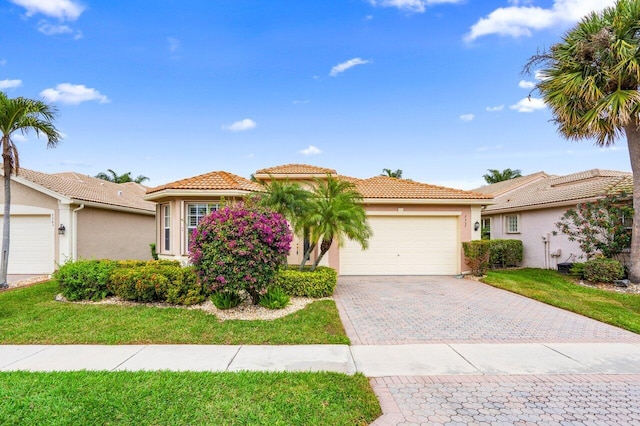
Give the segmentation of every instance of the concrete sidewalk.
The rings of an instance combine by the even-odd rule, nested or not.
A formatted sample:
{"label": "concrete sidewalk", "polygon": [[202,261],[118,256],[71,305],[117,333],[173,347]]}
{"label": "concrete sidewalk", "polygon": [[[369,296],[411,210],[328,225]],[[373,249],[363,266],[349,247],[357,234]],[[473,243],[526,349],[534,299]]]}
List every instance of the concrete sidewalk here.
{"label": "concrete sidewalk", "polygon": [[640,374],[640,343],[516,343],[512,344],[431,344],[350,346],[344,345],[291,345],[287,346],[199,345],[0,345],[0,371],[64,371],[87,370],[126,371],[150,370],[193,371],[329,371],[350,374],[360,372],[369,377],[473,375],[555,375],[596,374],[619,375]]}

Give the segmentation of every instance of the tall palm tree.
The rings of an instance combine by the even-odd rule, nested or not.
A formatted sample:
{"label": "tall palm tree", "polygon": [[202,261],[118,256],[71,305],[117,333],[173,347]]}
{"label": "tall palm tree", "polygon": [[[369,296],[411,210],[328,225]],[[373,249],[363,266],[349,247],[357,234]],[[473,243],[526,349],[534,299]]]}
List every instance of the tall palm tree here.
{"label": "tall palm tree", "polygon": [[502,171],[495,169],[490,169],[486,170],[490,173],[483,175],[483,177],[487,184],[491,184],[508,180],[523,176],[521,175],[521,169],[513,169],[507,168]]}
{"label": "tall palm tree", "polygon": [[94,177],[104,180],[115,183],[121,183],[134,182],[140,184],[150,179],[147,176],[140,175],[134,179],[131,176],[131,172],[123,173],[125,174],[120,175],[111,169],[107,169],[108,173],[102,172],[99,173]]}
{"label": "tall palm tree", "polygon": [[383,171],[384,172],[380,175],[385,176],[392,177],[401,179],[402,177],[403,172],[401,169],[397,169],[394,171],[390,170],[392,169],[384,168]]}
{"label": "tall palm tree", "polygon": [[302,269],[315,247],[320,243],[320,251],[311,269],[314,271],[335,240],[341,246],[346,238],[358,242],[364,250],[368,247],[368,240],[373,233],[366,220],[366,212],[362,204],[362,196],[351,182],[344,181],[328,175],[325,180],[317,179],[312,194],[309,212],[305,215],[303,222],[310,234],[310,245],[306,252],[300,267]]}
{"label": "tall palm tree", "polygon": [[599,147],[612,145],[621,137],[626,137],[633,175],[633,204],[634,210],[629,275],[630,281],[640,283],[640,69],[640,0],[618,0],[614,6],[588,15],[564,36],[561,42],[555,44],[548,50],[533,56],[525,67],[525,72],[531,72],[535,67],[542,66],[540,73],[541,78],[536,87],[551,110],[560,135],[572,140],[593,139]]}
{"label": "tall palm tree", "polygon": [[52,123],[58,114],[55,107],[38,100],[29,99],[20,97],[16,98],[8,98],[5,93],[0,92],[0,127],[3,164],[4,196],[2,252],[0,259],[0,288],[8,288],[7,275],[10,240],[10,214],[11,192],[11,175],[19,172],[19,156],[17,148],[11,137],[15,132],[26,134],[33,130],[37,136],[44,135],[47,139],[47,148],[56,147],[61,135]]}

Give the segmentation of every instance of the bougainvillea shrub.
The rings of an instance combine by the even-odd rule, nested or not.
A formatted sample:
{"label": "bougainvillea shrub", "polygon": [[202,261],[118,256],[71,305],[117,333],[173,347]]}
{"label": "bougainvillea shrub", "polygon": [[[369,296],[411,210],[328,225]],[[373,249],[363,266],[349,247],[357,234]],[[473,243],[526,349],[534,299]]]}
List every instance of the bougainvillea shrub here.
{"label": "bougainvillea shrub", "polygon": [[198,274],[202,283],[210,287],[212,291],[247,291],[255,305],[259,302],[260,295],[264,294],[274,279],[279,268],[284,265],[291,246],[292,235],[286,220],[282,215],[259,207],[238,204],[224,207],[203,218],[193,232],[189,249],[191,262]]}

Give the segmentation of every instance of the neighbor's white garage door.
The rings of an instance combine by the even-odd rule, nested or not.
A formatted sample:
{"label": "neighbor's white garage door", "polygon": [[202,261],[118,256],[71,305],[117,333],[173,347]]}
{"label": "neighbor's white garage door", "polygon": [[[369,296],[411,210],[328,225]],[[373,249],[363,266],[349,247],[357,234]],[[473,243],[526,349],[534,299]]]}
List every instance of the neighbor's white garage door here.
{"label": "neighbor's white garage door", "polygon": [[340,250],[340,275],[450,275],[459,273],[460,244],[458,234],[458,217],[423,216],[419,217],[381,217],[373,216],[368,219],[374,235],[370,240],[368,250],[363,251],[357,243],[348,240]]}
{"label": "neighbor's white garage door", "polygon": [[[11,217],[10,226],[10,242],[8,274],[48,274],[54,271],[54,232],[50,215],[17,215]],[[0,238],[2,234],[2,215],[0,215]]]}

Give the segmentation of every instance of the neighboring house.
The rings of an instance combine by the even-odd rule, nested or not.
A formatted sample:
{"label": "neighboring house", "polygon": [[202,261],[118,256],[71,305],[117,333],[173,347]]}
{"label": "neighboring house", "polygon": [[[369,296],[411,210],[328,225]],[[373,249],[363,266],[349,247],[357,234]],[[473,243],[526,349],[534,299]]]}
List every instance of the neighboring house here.
{"label": "neighboring house", "polygon": [[[21,168],[18,175],[11,176],[11,227],[8,274],[50,274],[58,265],[70,260],[85,258],[136,259],[151,259],[149,244],[155,241],[155,204],[142,200],[147,188],[137,183],[116,184],[73,172],[48,174]],[[4,190],[0,189],[0,199],[4,201]]]}
{"label": "neighboring house", "polygon": [[597,200],[609,194],[623,192],[632,193],[632,173],[594,169],[564,176],[555,176],[540,172],[514,179],[478,188],[473,191],[495,196],[495,203],[482,210],[482,227],[490,232],[490,239],[517,239],[523,241],[524,253],[523,266],[555,269],[558,263],[569,261],[584,261],[583,254],[577,242],[569,241],[567,236],[560,233],[555,225],[566,211],[580,203]]}
{"label": "neighboring house", "polygon": [[[363,179],[340,176],[335,170],[307,165],[291,164],[258,170],[254,175],[257,180],[283,179],[311,186],[315,179],[322,179],[330,175],[353,182],[364,198],[364,204],[373,233],[368,250],[362,251],[357,243],[349,241],[342,247],[333,246],[322,263],[337,269],[341,275],[454,275],[466,271],[461,246],[462,242],[480,238],[480,208],[491,203],[493,196],[382,176]],[[157,243],[161,257],[188,260],[188,240],[191,229],[196,226],[200,218],[219,206],[221,199],[238,200],[262,189],[261,185],[227,172],[213,172],[149,189],[145,200],[157,202]],[[303,254],[303,242],[297,237],[293,242],[289,262],[298,264]]]}

